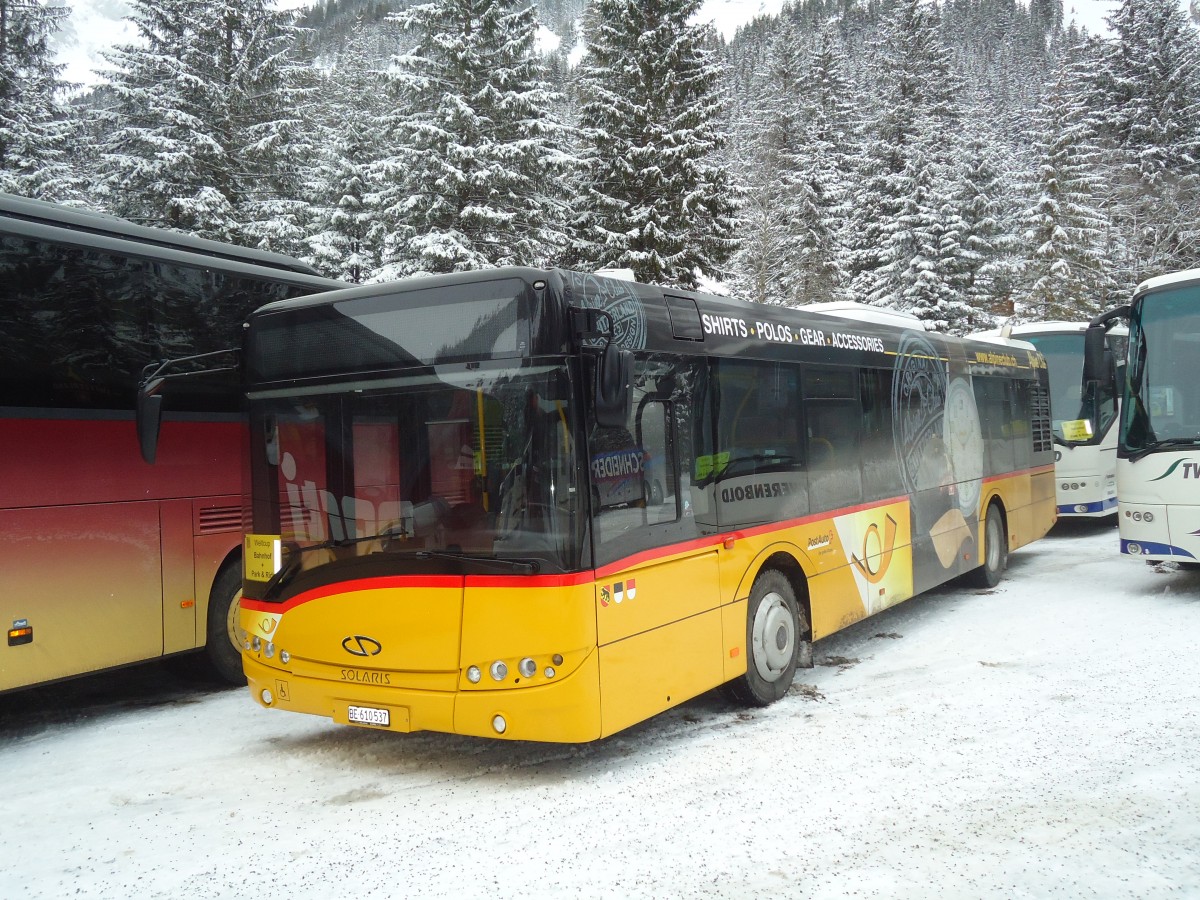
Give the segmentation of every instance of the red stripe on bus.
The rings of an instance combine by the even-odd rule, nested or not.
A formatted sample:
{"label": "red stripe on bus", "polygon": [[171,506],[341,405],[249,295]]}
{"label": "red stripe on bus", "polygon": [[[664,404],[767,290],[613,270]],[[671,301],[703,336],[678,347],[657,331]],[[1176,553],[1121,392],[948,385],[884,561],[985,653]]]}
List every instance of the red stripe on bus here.
{"label": "red stripe on bus", "polygon": [[358,579],[326,585],[298,594],[281,603],[242,598],[240,604],[243,608],[261,612],[282,613],[306,602],[334,595],[360,591],[400,587],[417,589],[424,588],[444,589],[461,587],[462,576],[418,575],[414,576],[388,576]]}
{"label": "red stripe on bus", "polygon": [[[824,512],[775,523],[770,523],[716,534],[647,550],[597,568],[576,573],[520,576],[519,580],[507,575],[478,575],[458,576],[442,575],[386,576],[352,580],[315,588],[279,603],[242,598],[241,607],[255,611],[281,614],[305,603],[335,595],[367,590],[478,587],[534,589],[538,588],[573,587],[609,578],[633,568],[676,556],[720,546],[727,540],[737,540],[779,532],[876,508],[909,501],[907,494],[895,497]],[[990,483],[1013,477],[1052,472],[1053,464],[984,478],[984,483]]]}
{"label": "red stripe on bus", "polygon": [[382,576],[344,581],[318,587],[294,596],[281,603],[243,598],[240,603],[243,608],[258,612],[283,613],[305,603],[336,595],[372,590],[395,589],[456,589],[466,587],[512,587],[529,588],[568,587],[594,582],[591,570],[578,573],[545,575],[522,576],[519,582],[514,582],[512,576],[408,575]]}
{"label": "red stripe on bus", "polygon": [[681,543],[648,550],[598,568],[595,574],[597,579],[602,579],[619,573],[629,568],[690,551],[696,551],[720,545],[729,540],[738,540],[790,529],[824,520],[830,520],[839,517],[900,502],[906,502],[908,498],[904,495],[897,497],[814,514],[794,519],[743,528]]}
{"label": "red stripe on bus", "polygon": [[1027,475],[1032,475],[1052,473],[1054,469],[1053,464],[1042,466],[1029,468],[1006,473],[999,475],[984,477],[983,484],[989,484],[1006,479]]}

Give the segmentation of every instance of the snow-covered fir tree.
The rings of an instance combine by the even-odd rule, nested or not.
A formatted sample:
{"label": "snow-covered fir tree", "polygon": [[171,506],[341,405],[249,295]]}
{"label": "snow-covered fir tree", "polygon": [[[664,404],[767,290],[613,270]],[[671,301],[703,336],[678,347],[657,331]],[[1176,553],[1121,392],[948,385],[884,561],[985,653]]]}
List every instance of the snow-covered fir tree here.
{"label": "snow-covered fir tree", "polygon": [[1115,38],[1107,44],[1100,64],[1091,72],[1092,102],[1108,152],[1103,168],[1110,206],[1125,248],[1114,273],[1119,282],[1130,284],[1178,266],[1180,259],[1195,260],[1200,252],[1200,35],[1176,0],[1124,0],[1109,19]]}
{"label": "snow-covered fir tree", "polygon": [[566,242],[562,172],[570,164],[566,128],[549,112],[556,99],[533,47],[538,26],[532,6],[510,0],[438,0],[401,11],[396,19],[415,40],[414,48],[397,56],[389,72],[393,110],[381,123],[386,142],[377,173],[379,189],[376,201],[389,234],[384,253],[384,273],[390,277],[426,272],[449,272],[501,265],[545,265],[555,262]]}
{"label": "snow-covered fir tree", "polygon": [[377,279],[382,264],[382,249],[386,231],[374,202],[373,176],[380,153],[380,140],[373,125],[385,114],[384,73],[370,62],[370,33],[361,26],[352,30],[338,55],[326,67],[310,116],[314,120],[318,151],[315,169],[310,173],[311,218],[307,240],[308,252],[301,257],[329,276],[357,284]]}
{"label": "snow-covered fir tree", "polygon": [[68,152],[74,142],[74,124],[64,100],[66,85],[60,78],[64,66],[55,64],[49,40],[59,31],[70,10],[64,7],[48,5],[40,0],[0,0],[0,190],[44,200],[65,201],[78,199],[83,173],[71,167]]}
{"label": "snow-covered fir tree", "polygon": [[937,9],[925,0],[900,0],[871,45],[874,61],[872,72],[877,95],[876,122],[869,128],[861,181],[853,203],[852,290],[864,302],[912,311],[936,330],[971,330],[976,316],[960,291],[962,263],[962,225],[952,198],[959,118],[957,100],[962,83],[951,67],[952,54],[941,39]]}
{"label": "snow-covered fir tree", "polygon": [[958,285],[966,301],[979,314],[981,326],[988,319],[1007,319],[1013,315],[1014,296],[1020,276],[1020,252],[1014,237],[1017,232],[1018,198],[1014,189],[1014,166],[998,141],[989,141],[984,134],[978,134],[964,143],[955,204],[962,221],[963,232]]}
{"label": "snow-covered fir tree", "polygon": [[734,248],[733,187],[727,172],[714,164],[713,156],[722,147],[720,80],[723,70],[712,26],[692,22],[700,8],[700,0],[596,0],[586,31],[587,51],[578,71],[585,182],[576,209],[577,255],[587,266],[631,268],[641,281],[694,286],[700,276],[716,276]]}
{"label": "snow-covered fir tree", "polygon": [[132,21],[142,41],[117,47],[109,56],[112,103],[99,114],[108,133],[100,165],[103,198],[109,210],[132,219],[285,252],[300,253],[308,202],[301,196],[301,168],[311,152],[298,112],[304,108],[304,74],[291,56],[297,30],[291,25],[295,13],[277,11],[269,0],[132,0]]}
{"label": "snow-covered fir tree", "polygon": [[363,134],[363,126],[350,122],[341,136],[330,140],[321,156],[314,174],[314,199],[312,220],[307,243],[309,249],[303,258],[327,275],[355,284],[374,280],[382,265],[381,258],[384,228],[369,198],[370,141]]}
{"label": "snow-covered fir tree", "polygon": [[839,31],[831,24],[823,28],[807,73],[801,106],[803,127],[795,157],[798,164],[788,181],[791,186],[795,270],[784,281],[793,303],[817,303],[846,299],[849,295],[846,261],[847,179],[855,149],[852,137],[857,118],[850,102],[850,84],[844,73],[845,61]]}
{"label": "snow-covered fir tree", "polygon": [[1033,185],[1033,203],[1025,214],[1026,264],[1016,314],[1020,320],[1076,320],[1088,318],[1108,305],[1111,280],[1103,262],[1110,251],[1110,226],[1102,207],[1096,165],[1101,153],[1096,141],[1096,127],[1088,108],[1087,95],[1080,87],[1086,84],[1086,73],[1094,69],[1097,44],[1077,46],[1066,55],[1047,86],[1039,120],[1038,169]]}
{"label": "snow-covered fir tree", "polygon": [[731,163],[742,168],[742,200],[739,212],[740,245],[730,261],[731,286],[735,294],[751,301],[778,304],[790,302],[789,280],[798,274],[799,223],[792,221],[794,184],[799,175],[802,130],[800,106],[805,73],[805,49],[796,26],[785,21],[750,76],[755,103],[746,107],[750,120],[734,124],[739,139]]}

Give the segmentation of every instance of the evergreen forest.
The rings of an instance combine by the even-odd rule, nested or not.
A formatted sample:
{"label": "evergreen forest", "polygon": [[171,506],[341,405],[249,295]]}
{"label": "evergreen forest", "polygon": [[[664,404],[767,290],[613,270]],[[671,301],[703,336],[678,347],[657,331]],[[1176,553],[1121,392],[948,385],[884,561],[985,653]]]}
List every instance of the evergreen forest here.
{"label": "evergreen forest", "polygon": [[641,281],[720,291],[761,303],[798,305],[847,299],[914,312],[932,328],[962,333],[1006,322],[1085,318],[1124,299],[1140,279],[1200,264],[1200,34],[1177,0],[1125,0],[1113,6],[1106,35],[1089,35],[1065,20],[1062,0],[800,0],[746,24],[727,42],[701,17],[702,0],[323,0],[307,10],[279,12],[269,0],[129,0],[138,40],[109,50],[102,80],[86,90],[66,83],[50,49],[67,11],[39,0],[0,0],[0,190],[295,256],[331,276],[355,283],[503,265],[630,268]]}

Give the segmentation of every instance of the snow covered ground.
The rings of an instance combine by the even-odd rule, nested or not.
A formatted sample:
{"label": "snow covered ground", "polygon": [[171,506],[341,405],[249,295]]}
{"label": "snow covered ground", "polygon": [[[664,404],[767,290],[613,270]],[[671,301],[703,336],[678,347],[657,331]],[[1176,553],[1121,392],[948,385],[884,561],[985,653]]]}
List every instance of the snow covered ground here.
{"label": "snow covered ground", "polygon": [[1200,573],[1156,569],[1117,554],[1113,524],[1061,523],[1045,540],[1012,555],[1007,580],[990,593],[953,585],[886,612],[816,645],[817,668],[801,673],[791,695],[767,710],[741,711],[710,694],[601,743],[566,746],[504,743],[431,734],[393,735],[258,708],[242,690],[203,689],[153,666],[0,698],[0,756],[4,771],[0,897],[613,897],[1156,898],[1200,895]]}

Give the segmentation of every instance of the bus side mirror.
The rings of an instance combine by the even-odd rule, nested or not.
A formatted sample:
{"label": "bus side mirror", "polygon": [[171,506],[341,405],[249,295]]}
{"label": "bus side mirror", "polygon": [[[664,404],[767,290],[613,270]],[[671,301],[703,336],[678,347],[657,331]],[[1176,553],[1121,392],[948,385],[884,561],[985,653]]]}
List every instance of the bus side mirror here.
{"label": "bus side mirror", "polygon": [[161,423],[163,398],[158,392],[162,386],[164,379],[158,378],[147,381],[139,387],[136,403],[136,426],[141,454],[145,462],[151,464],[155,462]]}
{"label": "bus side mirror", "polygon": [[1106,333],[1119,320],[1128,320],[1131,312],[1130,305],[1123,305],[1096,316],[1089,323],[1084,335],[1083,386],[1086,394],[1086,386],[1090,383],[1108,383],[1113,377],[1112,357],[1106,358]]}
{"label": "bus side mirror", "polygon": [[596,421],[600,427],[611,428],[627,425],[632,407],[633,353],[620,348],[610,341],[606,346],[597,363],[594,406]]}
{"label": "bus side mirror", "polygon": [[1111,363],[1106,360],[1105,336],[1107,331],[1104,325],[1090,324],[1085,332],[1084,339],[1084,353],[1083,380],[1085,384],[1091,382],[1105,382],[1111,375]]}

